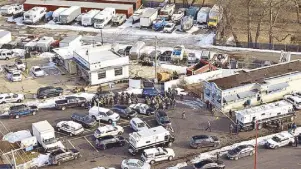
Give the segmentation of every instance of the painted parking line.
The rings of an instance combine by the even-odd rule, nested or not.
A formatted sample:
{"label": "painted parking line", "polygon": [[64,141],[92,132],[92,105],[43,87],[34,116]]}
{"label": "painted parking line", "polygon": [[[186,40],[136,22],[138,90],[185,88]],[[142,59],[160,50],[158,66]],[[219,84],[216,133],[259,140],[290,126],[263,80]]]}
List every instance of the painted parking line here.
{"label": "painted parking line", "polygon": [[85,137],[87,136],[84,136],[85,140],[94,148],[96,152],[99,152],[95,146]]}
{"label": "painted parking line", "polygon": [[75,146],[70,142],[72,141],[68,140],[69,144],[75,149]]}

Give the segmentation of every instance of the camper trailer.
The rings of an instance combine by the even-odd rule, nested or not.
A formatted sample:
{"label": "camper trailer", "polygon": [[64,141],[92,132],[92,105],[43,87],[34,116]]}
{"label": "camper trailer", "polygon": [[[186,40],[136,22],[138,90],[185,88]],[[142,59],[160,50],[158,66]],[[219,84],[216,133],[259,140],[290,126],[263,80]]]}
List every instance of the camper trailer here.
{"label": "camper trailer", "polygon": [[207,24],[207,23],[209,19],[209,13],[211,9],[210,7],[202,7],[198,13],[197,16],[197,23],[202,24]]}
{"label": "camper trailer", "polygon": [[172,19],[171,18],[175,11],[175,4],[168,4],[164,6],[160,11],[159,17],[163,19],[164,18],[166,20]]}
{"label": "camper trailer", "polygon": [[45,16],[46,12],[47,9],[44,7],[35,7],[25,12],[23,16],[24,20],[23,22],[27,24],[34,24],[38,22]]}
{"label": "camper trailer", "polygon": [[67,9],[68,8],[59,7],[61,8],[56,9],[52,14],[53,21],[55,22],[59,22],[59,17],[61,13]]}
{"label": "camper trailer", "polygon": [[110,22],[113,16],[115,16],[116,13],[114,8],[105,8],[104,10],[97,14],[94,18],[94,28],[102,29],[103,28]]}
{"label": "camper trailer", "polygon": [[185,47],[183,46],[175,46],[172,52],[171,59],[172,60],[183,60],[185,53]]}
{"label": "camper trailer", "polygon": [[146,27],[147,28],[151,26],[152,26],[153,21],[155,21],[158,16],[158,10],[153,8],[146,8],[144,12],[140,19],[140,28]]}
{"label": "camper trailer", "polygon": [[76,17],[80,15],[81,13],[81,8],[77,6],[73,6],[60,13],[59,18],[60,24],[69,24],[76,19]]}
{"label": "camper trailer", "polygon": [[181,29],[183,32],[187,31],[191,29],[193,25],[193,17],[191,16],[187,16],[183,17],[183,18],[181,22]]}
{"label": "camper trailer", "polygon": [[24,11],[23,6],[22,4],[13,4],[11,5],[5,5],[0,8],[1,15],[15,15],[20,13]]}
{"label": "camper trailer", "polygon": [[100,14],[100,10],[90,10],[90,11],[86,13],[86,14],[82,16],[81,21],[81,25],[84,26],[89,26],[93,25],[93,19],[99,12]]}

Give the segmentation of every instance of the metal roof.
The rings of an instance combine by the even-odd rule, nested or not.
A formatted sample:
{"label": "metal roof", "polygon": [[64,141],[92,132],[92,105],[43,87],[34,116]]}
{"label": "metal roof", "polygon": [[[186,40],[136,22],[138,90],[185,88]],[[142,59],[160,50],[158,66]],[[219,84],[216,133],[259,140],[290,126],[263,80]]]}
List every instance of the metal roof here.
{"label": "metal roof", "polygon": [[146,18],[151,16],[155,13],[159,11],[158,10],[153,8],[146,8],[141,17]]}
{"label": "metal roof", "polygon": [[1,38],[9,34],[11,34],[11,32],[10,31],[6,31],[2,30],[4,31],[0,31],[0,38]]}
{"label": "metal roof", "polygon": [[257,92],[253,91],[244,91],[246,92],[242,92],[237,94],[239,99],[248,98],[249,97],[256,96]]}
{"label": "metal roof", "polygon": [[270,92],[280,90],[285,88],[289,86],[288,83],[284,82],[286,83],[281,83],[269,86],[267,90],[267,92]]}
{"label": "metal roof", "polygon": [[65,7],[75,6],[87,8],[98,9],[103,9],[107,7],[115,8],[117,10],[128,10],[128,9],[133,7],[133,5],[129,4],[122,4],[104,3],[89,2],[73,1],[65,1],[53,0],[49,1],[39,0],[26,0],[25,4],[45,5],[54,6],[60,6],[62,7],[67,6]]}
{"label": "metal roof", "polygon": [[45,121],[41,121],[34,123],[32,123],[32,126],[36,128],[37,130],[41,132],[46,131],[53,130],[54,132],[54,129],[47,120],[43,120]]}

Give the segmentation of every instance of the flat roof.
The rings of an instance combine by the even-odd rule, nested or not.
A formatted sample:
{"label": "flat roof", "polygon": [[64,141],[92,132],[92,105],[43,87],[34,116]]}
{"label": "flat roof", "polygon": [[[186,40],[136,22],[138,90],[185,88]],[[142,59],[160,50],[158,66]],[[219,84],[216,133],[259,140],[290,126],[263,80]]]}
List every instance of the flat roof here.
{"label": "flat roof", "polygon": [[116,8],[114,9],[121,10],[129,10],[127,9],[134,7],[130,4],[124,4],[102,3],[90,2],[72,1],[66,1],[52,0],[48,1],[40,0],[26,0],[25,4],[43,5],[56,6],[62,6],[60,7],[68,6],[66,7],[77,6],[86,8],[99,9],[103,9],[107,7]]}
{"label": "flat roof", "polygon": [[158,12],[158,10],[153,8],[146,8],[143,13],[141,17],[151,17],[154,13]]}
{"label": "flat roof", "polygon": [[299,60],[295,60],[290,62],[285,63],[281,63],[265,67],[249,70],[251,71],[239,71],[234,75],[229,76],[209,81],[215,83],[220,89],[224,90],[244,85],[248,84],[257,83],[263,83],[267,78],[271,78],[277,76],[298,71],[301,71],[301,61]]}
{"label": "flat roof", "polygon": [[33,126],[41,132],[43,131],[50,130],[54,130],[54,129],[47,120],[43,120],[45,121],[41,121],[34,123],[32,123],[32,127]]}
{"label": "flat roof", "polygon": [[111,51],[110,52],[111,46],[112,45],[106,45],[104,46],[94,46],[96,47],[91,46],[88,48],[76,50],[75,52],[80,56],[91,64],[97,63],[103,61],[115,59],[117,59],[121,57],[115,53]]}
{"label": "flat roof", "polygon": [[81,38],[81,35],[76,35],[72,36],[68,36],[64,38],[64,39],[59,42],[61,43],[69,43],[78,38]]}

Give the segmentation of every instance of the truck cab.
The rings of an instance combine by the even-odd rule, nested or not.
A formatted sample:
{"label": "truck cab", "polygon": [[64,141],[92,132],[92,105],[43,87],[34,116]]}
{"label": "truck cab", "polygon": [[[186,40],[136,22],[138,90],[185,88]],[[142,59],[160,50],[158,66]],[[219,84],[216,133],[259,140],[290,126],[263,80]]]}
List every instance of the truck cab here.
{"label": "truck cab", "polygon": [[214,18],[209,18],[208,23],[208,27],[217,27],[218,21],[218,17],[212,17]]}
{"label": "truck cab", "polygon": [[113,112],[112,110],[100,107],[95,106],[93,107],[89,110],[89,116],[98,121],[101,120],[106,121],[110,123],[116,122],[119,121],[120,117],[118,114]]}

